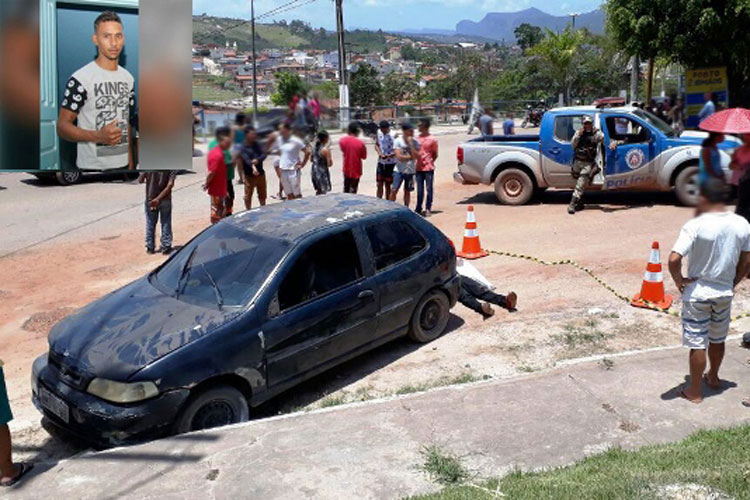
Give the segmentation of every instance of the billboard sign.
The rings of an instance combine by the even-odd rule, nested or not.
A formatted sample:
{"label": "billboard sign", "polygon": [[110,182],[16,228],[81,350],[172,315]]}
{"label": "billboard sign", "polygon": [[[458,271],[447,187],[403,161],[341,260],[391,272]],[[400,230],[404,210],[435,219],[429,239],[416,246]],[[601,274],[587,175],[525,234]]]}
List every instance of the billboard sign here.
{"label": "billboard sign", "polygon": [[687,120],[685,124],[687,128],[697,128],[699,123],[698,120],[698,115],[706,101],[705,95],[707,92],[715,95],[716,99],[715,104],[719,107],[728,108],[728,81],[726,67],[715,67],[709,68],[690,69],[686,71],[685,78],[685,100]]}

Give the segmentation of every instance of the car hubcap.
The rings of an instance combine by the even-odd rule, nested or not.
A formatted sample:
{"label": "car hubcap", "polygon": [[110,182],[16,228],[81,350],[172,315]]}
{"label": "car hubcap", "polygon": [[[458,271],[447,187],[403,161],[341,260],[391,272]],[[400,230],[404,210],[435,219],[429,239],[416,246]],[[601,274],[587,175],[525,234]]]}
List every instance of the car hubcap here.
{"label": "car hubcap", "polygon": [[697,199],[699,194],[698,183],[698,175],[694,174],[689,177],[687,181],[685,186],[685,190],[688,195],[691,199]]}
{"label": "car hubcap", "polygon": [[523,189],[523,185],[519,179],[514,177],[511,177],[505,181],[504,185],[504,189],[507,195],[511,197],[516,197],[520,195]]}
{"label": "car hubcap", "polygon": [[435,301],[431,301],[427,303],[423,309],[420,320],[420,325],[424,331],[428,331],[434,329],[437,325],[439,321],[441,309],[440,304]]}
{"label": "car hubcap", "polygon": [[75,172],[68,171],[63,173],[63,176],[66,182],[71,183],[75,183],[78,179],[80,174],[77,172]]}
{"label": "car hubcap", "polygon": [[199,430],[228,425],[236,422],[235,413],[233,408],[227,401],[211,401],[200,408],[194,417],[191,425],[192,430]]}

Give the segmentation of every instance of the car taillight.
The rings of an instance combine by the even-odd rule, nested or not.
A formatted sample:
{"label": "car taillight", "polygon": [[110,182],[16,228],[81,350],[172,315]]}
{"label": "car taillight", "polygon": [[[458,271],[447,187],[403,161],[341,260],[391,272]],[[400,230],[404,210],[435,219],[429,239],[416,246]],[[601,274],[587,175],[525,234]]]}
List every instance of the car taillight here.
{"label": "car taillight", "polygon": [[464,154],[463,149],[460,145],[457,149],[457,161],[459,165],[463,164],[464,158]]}
{"label": "car taillight", "polygon": [[450,245],[454,251],[455,253],[456,249],[456,248],[453,242],[450,238],[447,238],[448,241]]}

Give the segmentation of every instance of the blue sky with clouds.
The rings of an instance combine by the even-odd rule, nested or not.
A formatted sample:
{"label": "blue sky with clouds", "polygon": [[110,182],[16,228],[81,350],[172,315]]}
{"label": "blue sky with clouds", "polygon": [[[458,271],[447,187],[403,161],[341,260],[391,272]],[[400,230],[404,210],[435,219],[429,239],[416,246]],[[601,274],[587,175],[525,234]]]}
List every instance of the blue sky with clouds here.
{"label": "blue sky with clouds", "polygon": [[[344,0],[344,18],[347,28],[359,28],[391,30],[418,29],[425,28],[454,29],[457,22],[464,19],[479,21],[489,12],[512,12],[534,7],[554,15],[566,15],[573,12],[586,12],[596,9],[603,0],[560,0],[556,1],[544,0]],[[264,21],[301,19],[309,23],[314,27],[335,28],[335,12],[333,0],[314,0],[313,2],[299,7],[274,17],[268,18]],[[250,18],[250,0],[193,0],[193,12],[198,15],[204,12],[211,15],[241,18]],[[256,17],[292,0],[255,0]],[[311,0],[299,0],[299,4],[303,4]]]}

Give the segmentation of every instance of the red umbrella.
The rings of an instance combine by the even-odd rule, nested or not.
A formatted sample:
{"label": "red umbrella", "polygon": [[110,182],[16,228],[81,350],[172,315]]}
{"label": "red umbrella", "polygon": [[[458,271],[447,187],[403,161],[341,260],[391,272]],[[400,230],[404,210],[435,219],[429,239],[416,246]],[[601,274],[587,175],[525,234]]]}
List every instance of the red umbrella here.
{"label": "red umbrella", "polygon": [[730,134],[739,134],[750,133],[750,109],[740,108],[731,108],[716,113],[710,116],[700,123],[699,128],[706,131]]}

